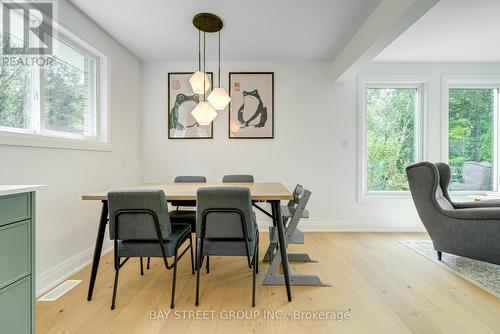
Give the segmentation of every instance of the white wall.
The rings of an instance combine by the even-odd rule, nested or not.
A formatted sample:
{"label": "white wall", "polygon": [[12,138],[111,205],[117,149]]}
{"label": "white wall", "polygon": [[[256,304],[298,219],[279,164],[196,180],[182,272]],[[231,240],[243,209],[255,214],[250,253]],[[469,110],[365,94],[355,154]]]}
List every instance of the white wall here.
{"label": "white wall", "polygon": [[[309,203],[311,218],[302,227],[313,230],[407,231],[423,230],[410,197],[376,199],[359,202],[357,198],[357,149],[358,83],[357,78],[341,83],[333,84],[329,75],[329,63],[223,63],[222,84],[227,88],[227,71],[275,71],[275,140],[231,140],[227,138],[227,111],[220,114],[214,122],[214,140],[168,140],[167,135],[167,72],[192,70],[196,64],[146,63],[143,67],[143,108],[142,179],[146,182],[170,182],[175,175],[185,174],[206,175],[210,181],[217,181],[226,173],[253,173],[258,181],[281,181],[292,190],[296,183],[301,183],[312,191],[313,195]],[[429,160],[441,160],[441,78],[443,74],[500,74],[500,65],[387,64],[383,63],[372,63],[362,73],[370,76],[405,75],[424,77],[428,80],[427,151]],[[266,218],[259,216],[259,223],[265,223]]]}
{"label": "white wall", "polygon": [[140,113],[141,89],[141,63],[132,55],[73,6],[65,1],[59,1],[59,19],[82,38],[107,55],[110,61],[110,109],[112,117],[111,137],[113,148],[111,152],[7,146],[0,146],[0,184],[48,184],[48,190],[38,193],[37,222],[37,257],[38,291],[42,291],[53,285],[90,260],[95,239],[100,209],[100,202],[82,202],[81,194],[100,191],[112,187],[140,182],[140,167],[141,117]]}

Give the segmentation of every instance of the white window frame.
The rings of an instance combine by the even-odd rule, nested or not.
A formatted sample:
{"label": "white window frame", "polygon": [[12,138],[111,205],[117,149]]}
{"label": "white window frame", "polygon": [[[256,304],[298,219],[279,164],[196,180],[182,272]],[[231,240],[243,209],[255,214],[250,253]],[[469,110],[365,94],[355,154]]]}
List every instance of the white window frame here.
{"label": "white window frame", "polygon": [[[442,144],[441,149],[441,161],[448,163],[449,161],[449,88],[479,88],[500,89],[500,77],[496,76],[464,76],[442,75],[442,90],[441,94],[442,98],[441,115],[442,115],[441,124],[441,140]],[[498,192],[500,189],[500,146],[497,141],[500,139],[498,132],[500,129],[500,94],[497,94],[495,101],[493,138],[494,142],[493,177],[493,192]],[[453,190],[449,194],[457,197],[475,195],[483,195],[488,192],[482,191],[461,191]]]}
{"label": "white window frame", "polygon": [[371,199],[388,198],[408,198],[410,195],[409,191],[368,191],[367,186],[367,146],[366,125],[367,119],[366,94],[368,88],[417,88],[417,105],[415,125],[416,142],[416,161],[423,161],[426,156],[426,117],[428,98],[427,99],[428,83],[428,78],[424,77],[406,76],[383,76],[379,75],[375,76],[360,75],[358,79],[358,143],[357,198],[358,202],[367,202]]}
{"label": "white window frame", "polygon": [[[40,108],[43,108],[42,90],[42,85],[35,87],[32,97],[31,123],[35,123],[28,129],[19,129],[0,126],[0,145],[39,147],[107,151],[112,151],[110,129],[109,86],[110,81],[109,76],[109,57],[97,49],[60,23],[53,21],[53,28],[55,32],[55,37],[74,48],[95,58],[95,76],[93,79],[93,99],[88,103],[91,104],[93,135],[94,136],[87,136],[57,131],[44,130],[40,132],[42,126],[40,117],[42,117]],[[40,76],[42,69],[34,66],[32,70],[34,76]]]}

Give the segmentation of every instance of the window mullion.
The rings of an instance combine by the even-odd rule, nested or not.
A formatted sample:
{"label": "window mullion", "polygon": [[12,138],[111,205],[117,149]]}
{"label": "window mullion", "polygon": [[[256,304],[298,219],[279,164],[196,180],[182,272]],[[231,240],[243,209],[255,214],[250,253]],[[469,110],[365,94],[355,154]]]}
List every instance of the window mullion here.
{"label": "window mullion", "polygon": [[40,73],[41,67],[37,66],[32,66],[32,76],[33,80],[32,85],[32,120],[33,118],[32,126],[32,130],[38,135],[41,131],[41,117],[40,113],[42,109],[40,105],[41,101],[40,95],[41,87],[41,77]]}
{"label": "window mullion", "polygon": [[499,169],[500,165],[499,162],[499,158],[500,154],[499,153],[500,146],[498,143],[499,137],[498,133],[499,129],[499,111],[500,103],[499,98],[500,100],[499,87],[493,91],[496,96],[494,96],[493,117],[494,117],[493,132],[493,146],[494,144],[493,151],[494,156],[493,159],[494,163],[493,170],[493,191],[499,191],[499,186],[500,182],[499,177]]}

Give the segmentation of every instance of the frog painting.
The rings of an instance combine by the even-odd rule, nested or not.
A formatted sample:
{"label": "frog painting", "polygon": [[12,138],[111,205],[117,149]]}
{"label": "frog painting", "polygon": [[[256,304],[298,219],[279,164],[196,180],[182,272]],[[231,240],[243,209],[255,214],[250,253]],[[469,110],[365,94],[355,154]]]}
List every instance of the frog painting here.
{"label": "frog painting", "polygon": [[274,138],[274,74],[271,72],[260,73],[238,72],[229,73],[231,101],[229,111],[229,138]]}
{"label": "frog painting", "polygon": [[255,90],[249,92],[245,91],[242,92],[243,102],[238,110],[238,120],[241,126],[242,127],[246,127],[253,126],[257,128],[264,127],[266,123],[267,119],[267,107],[265,107],[257,89],[253,89]]}
{"label": "frog painting", "polygon": [[[188,139],[213,138],[213,125],[207,126],[202,126],[197,123],[191,113],[198,103],[203,100],[203,95],[196,94],[193,92],[189,82],[192,72],[184,72],[180,73],[168,73],[168,139]],[[211,81],[212,81],[212,73],[208,73]],[[206,94],[208,97],[210,90]]]}

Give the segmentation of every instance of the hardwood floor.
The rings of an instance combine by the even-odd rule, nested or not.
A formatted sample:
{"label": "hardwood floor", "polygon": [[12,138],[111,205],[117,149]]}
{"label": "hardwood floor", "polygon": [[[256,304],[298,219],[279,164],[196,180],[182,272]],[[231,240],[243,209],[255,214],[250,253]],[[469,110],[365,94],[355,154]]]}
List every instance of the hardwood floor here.
{"label": "hardwood floor", "polygon": [[[284,287],[257,286],[257,308],[251,309],[251,271],[246,265],[244,258],[231,258],[213,257],[210,261],[211,266],[210,275],[202,271],[200,307],[194,307],[195,275],[191,275],[189,257],[182,258],[178,272],[176,308],[165,319],[165,313],[170,311],[169,305],[172,271],[166,271],[161,260],[152,260],[152,269],[139,276],[139,259],[132,259],[121,269],[116,310],[110,311],[113,271],[111,252],[102,258],[93,300],[86,302],[89,271],[88,267],[71,277],[85,281],[56,302],[37,302],[37,333],[90,333],[139,333],[143,334],[170,333],[309,333],[313,334],[334,333],[500,333],[500,300],[400,244],[399,240],[429,238],[424,233],[307,233],[305,246],[291,246],[292,250],[306,249],[320,263],[314,264],[290,264],[295,273],[318,273],[324,281],[332,283],[330,288],[293,287],[293,302],[288,304]],[[282,311],[276,316],[293,315],[297,311],[324,311],[347,312],[351,316],[346,320],[272,320],[264,317],[265,311]],[[226,320],[231,311],[247,311],[246,316],[250,317],[253,310],[261,313],[252,320]],[[190,317],[188,311],[207,311],[193,315],[199,319],[175,319],[175,310],[178,317]],[[258,283],[262,280],[269,265],[261,262]],[[261,255],[266,245],[268,234],[261,234]],[[150,320],[150,311],[162,311],[161,315]],[[203,321],[203,316],[214,319]]]}

